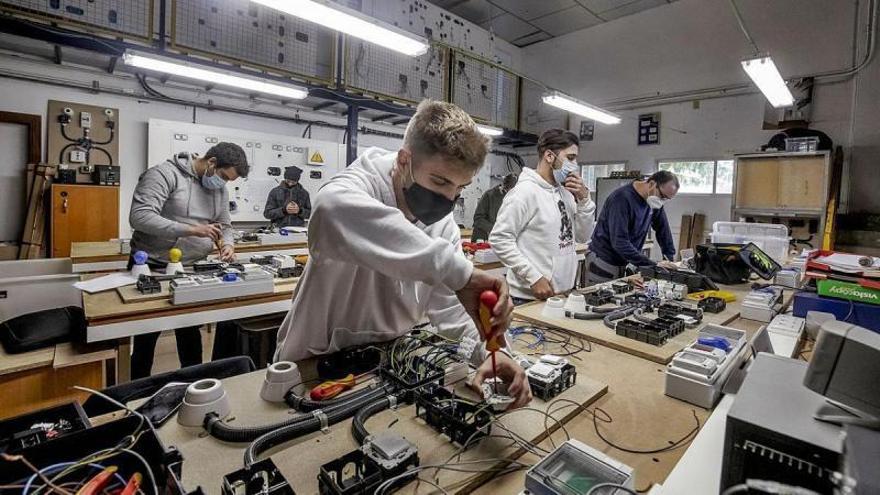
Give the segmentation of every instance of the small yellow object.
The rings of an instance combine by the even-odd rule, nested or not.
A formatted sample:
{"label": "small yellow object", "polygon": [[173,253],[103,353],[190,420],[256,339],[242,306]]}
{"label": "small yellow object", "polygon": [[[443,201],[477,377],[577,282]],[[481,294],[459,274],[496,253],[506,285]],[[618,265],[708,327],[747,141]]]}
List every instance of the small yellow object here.
{"label": "small yellow object", "polygon": [[727,291],[719,290],[708,290],[687,294],[687,298],[695,301],[699,301],[709,297],[714,297],[723,299],[726,302],[733,302],[737,300],[736,296],[732,293]]}
{"label": "small yellow object", "polygon": [[300,264],[305,265],[308,260],[308,255],[296,255],[298,256],[294,256],[295,261]]}
{"label": "small yellow object", "polygon": [[171,248],[169,251],[169,261],[172,263],[179,263],[182,257],[182,251],[178,248],[174,247],[176,248]]}

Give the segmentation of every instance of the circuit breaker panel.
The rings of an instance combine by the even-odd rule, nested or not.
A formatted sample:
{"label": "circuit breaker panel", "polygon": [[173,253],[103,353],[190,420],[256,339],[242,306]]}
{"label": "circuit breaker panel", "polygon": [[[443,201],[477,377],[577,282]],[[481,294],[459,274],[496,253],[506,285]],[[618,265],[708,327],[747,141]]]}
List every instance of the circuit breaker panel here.
{"label": "circuit breaker panel", "polygon": [[241,178],[227,184],[232,222],[266,222],[263,212],[269,192],[283,180],[284,167],[294,165],[304,170],[299,183],[313,196],[328,179],[344,168],[345,148],[337,143],[214,126],[156,119],[149,119],[149,166],[154,166],[182,152],[203,154],[212,146],[220,142],[231,142],[239,145],[245,150],[251,169],[248,178]]}

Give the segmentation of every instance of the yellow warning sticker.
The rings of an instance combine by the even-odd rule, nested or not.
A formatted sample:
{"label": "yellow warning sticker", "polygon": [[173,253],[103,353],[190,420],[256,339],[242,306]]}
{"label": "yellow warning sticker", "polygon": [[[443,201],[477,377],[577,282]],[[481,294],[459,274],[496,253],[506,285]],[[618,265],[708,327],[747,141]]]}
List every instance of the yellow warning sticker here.
{"label": "yellow warning sticker", "polygon": [[323,164],[324,160],[320,152],[316,151],[311,155],[311,156],[309,160],[311,163],[318,163]]}

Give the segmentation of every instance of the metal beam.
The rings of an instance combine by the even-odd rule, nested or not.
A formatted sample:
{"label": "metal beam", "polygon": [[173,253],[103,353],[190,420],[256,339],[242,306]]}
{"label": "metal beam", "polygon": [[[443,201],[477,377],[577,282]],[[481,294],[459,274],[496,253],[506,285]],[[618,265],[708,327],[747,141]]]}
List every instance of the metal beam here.
{"label": "metal beam", "polygon": [[398,114],[385,113],[372,118],[371,119],[372,122],[377,122],[389,119],[390,118],[398,116],[396,115]]}
{"label": "metal beam", "polygon": [[390,122],[392,125],[396,125],[403,124],[409,122],[410,118],[404,118],[400,119],[394,120]]}
{"label": "metal beam", "polygon": [[312,111],[317,111],[322,110],[335,105],[338,102],[330,101],[326,101],[321,103],[320,103],[312,107]]}
{"label": "metal beam", "polygon": [[54,63],[58,65],[61,65],[63,61],[62,51],[61,46],[56,44],[53,48],[54,48]]}
{"label": "metal beam", "polygon": [[359,109],[357,105],[353,105],[348,108],[347,122],[346,161],[346,165],[353,163],[357,157],[358,127],[358,119]]}

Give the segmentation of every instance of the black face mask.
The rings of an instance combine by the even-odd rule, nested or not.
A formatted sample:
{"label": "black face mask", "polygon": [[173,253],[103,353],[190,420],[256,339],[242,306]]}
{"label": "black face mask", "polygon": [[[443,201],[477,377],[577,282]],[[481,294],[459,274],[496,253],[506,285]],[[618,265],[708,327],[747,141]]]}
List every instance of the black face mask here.
{"label": "black face mask", "polygon": [[411,186],[403,188],[405,199],[410,210],[417,219],[426,225],[430,225],[439,221],[445,217],[454,209],[455,201],[447,198],[418,184],[412,175],[411,163],[410,168],[411,177],[413,181]]}

